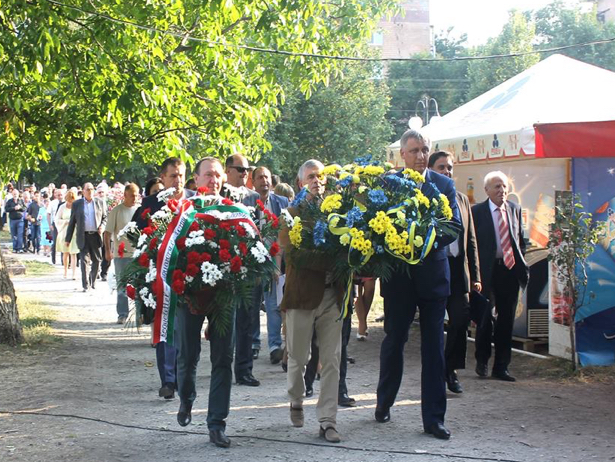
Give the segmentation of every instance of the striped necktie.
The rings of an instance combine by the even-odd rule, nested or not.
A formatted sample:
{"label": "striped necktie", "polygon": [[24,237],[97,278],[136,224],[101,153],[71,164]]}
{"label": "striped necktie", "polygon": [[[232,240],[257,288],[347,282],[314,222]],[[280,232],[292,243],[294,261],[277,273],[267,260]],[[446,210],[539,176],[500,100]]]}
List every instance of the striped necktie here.
{"label": "striped necktie", "polygon": [[506,218],[506,212],[504,207],[501,207],[494,210],[498,217],[498,226],[500,242],[503,254],[503,260],[505,265],[508,269],[512,269],[515,264],[515,259],[512,247],[512,243]]}

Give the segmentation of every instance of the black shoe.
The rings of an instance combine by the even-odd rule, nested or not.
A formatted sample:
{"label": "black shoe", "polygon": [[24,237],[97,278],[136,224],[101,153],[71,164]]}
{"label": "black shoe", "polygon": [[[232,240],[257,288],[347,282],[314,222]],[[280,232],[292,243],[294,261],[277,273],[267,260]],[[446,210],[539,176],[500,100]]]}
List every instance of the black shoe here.
{"label": "black shoe", "polygon": [[459,394],[463,392],[463,390],[455,370],[454,370],[447,373],[446,378],[447,386],[448,388],[451,392]]}
{"label": "black shoe", "polygon": [[313,388],[312,386],[306,386],[306,389],[305,394],[306,398],[312,397],[314,393]]}
{"label": "black shoe", "polygon": [[236,382],[236,384],[249,386],[256,387],[260,385],[260,381],[255,378],[252,374],[249,373],[245,375],[240,377],[237,377]]}
{"label": "black shoe", "polygon": [[356,360],[353,357],[347,356],[347,362],[350,364],[355,364]]}
{"label": "black shoe", "polygon": [[344,407],[352,407],[356,406],[356,400],[348,395],[347,393],[342,393],[344,394],[339,394],[338,399],[338,405]]}
{"label": "black shoe", "polygon": [[282,359],[284,354],[282,348],[278,348],[270,352],[270,360],[271,364],[279,364]]}
{"label": "black shoe", "polygon": [[499,371],[493,370],[491,375],[492,377],[503,381],[514,382],[517,380],[512,376],[509,374],[508,370],[504,369]]}
{"label": "black shoe", "polygon": [[173,399],[174,397],[174,385],[170,383],[167,383],[159,389],[159,396],[164,398],[165,399]]}
{"label": "black shoe", "polygon": [[477,361],[475,370],[478,376],[483,377],[487,377],[488,375],[488,368],[487,363],[478,362]]}
{"label": "black shoe", "polygon": [[382,408],[376,407],[375,414],[375,419],[376,421],[381,423],[385,423],[390,421],[390,408]]}
{"label": "black shoe", "polygon": [[439,423],[434,423],[426,427],[425,428],[425,433],[430,434],[439,439],[448,440],[451,435],[450,431],[441,423],[437,422]]}
{"label": "black shoe", "polygon": [[177,420],[180,426],[184,427],[191,423],[191,413],[192,403],[180,403],[180,407],[177,416]]}
{"label": "black shoe", "polygon": [[107,277],[105,276],[101,276],[101,281],[107,281]]}
{"label": "black shoe", "polygon": [[252,349],[252,359],[254,360],[258,359],[259,355],[259,350],[257,349]]}
{"label": "black shoe", "polygon": [[217,447],[227,448],[231,446],[231,441],[225,434],[224,430],[210,430],[209,432],[210,442],[214,443]]}
{"label": "black shoe", "polygon": [[288,364],[283,362],[282,361],[281,366],[283,371],[286,372],[288,371]]}

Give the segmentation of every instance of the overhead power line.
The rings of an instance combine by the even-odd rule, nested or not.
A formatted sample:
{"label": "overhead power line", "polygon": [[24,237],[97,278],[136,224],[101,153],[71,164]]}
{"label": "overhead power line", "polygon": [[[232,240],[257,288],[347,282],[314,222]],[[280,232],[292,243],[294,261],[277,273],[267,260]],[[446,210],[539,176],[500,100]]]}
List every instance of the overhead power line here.
{"label": "overhead power line", "polygon": [[194,36],[188,34],[159,29],[154,27],[137,23],[129,20],[112,17],[106,14],[53,0],[45,0],[57,6],[99,17],[108,21],[152,32],[175,37],[183,40],[228,48],[235,48],[253,52],[303,58],[337,60],[363,62],[447,62],[483,60],[519,57],[536,54],[542,54],[603,44],[614,43],[615,37],[599,40],[529,51],[521,52],[479,56],[464,56],[449,58],[378,58],[364,57],[342,56],[311,53],[294,52],[285,50],[267,48],[216,41]]}

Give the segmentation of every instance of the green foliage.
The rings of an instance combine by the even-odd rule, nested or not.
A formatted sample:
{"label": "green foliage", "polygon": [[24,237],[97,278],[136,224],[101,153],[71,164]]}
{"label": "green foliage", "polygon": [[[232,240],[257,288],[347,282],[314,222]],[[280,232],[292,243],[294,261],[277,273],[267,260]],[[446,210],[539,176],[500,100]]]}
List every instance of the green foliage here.
{"label": "green foliage", "polygon": [[[247,45],[307,53],[353,55],[357,43],[363,43],[368,39],[377,19],[397,5],[394,0],[327,2],[315,0],[215,0],[208,2],[197,0],[153,0],[145,2],[121,2],[113,0],[73,0],[74,9],[46,0],[3,0],[0,8],[0,179],[13,179],[24,169],[33,169],[50,158],[50,151],[60,151],[64,161],[75,164],[80,170],[105,174],[122,170],[134,163],[152,164],[171,154],[188,159],[208,155],[222,156],[238,151],[248,154],[267,149],[269,144],[263,136],[269,123],[277,116],[277,106],[283,96],[280,75],[307,94],[340,65],[337,61],[260,53],[241,48]],[[147,25],[144,30],[128,23]]]}
{"label": "green foliage", "polygon": [[[537,63],[541,58],[536,54],[530,54],[511,58],[471,61],[468,70],[468,74],[471,84],[467,95],[469,99],[473,99]],[[532,51],[535,37],[535,25],[528,19],[529,15],[513,10],[510,14],[509,19],[499,36],[489,41],[487,45],[474,49],[474,55],[496,55]]]}
{"label": "green foliage", "polygon": [[308,99],[299,91],[290,90],[279,119],[268,134],[266,139],[271,145],[271,150],[263,155],[259,162],[269,167],[271,171],[280,175],[287,182],[293,184],[299,168],[302,163],[311,158],[315,158],[325,163],[348,163],[358,157],[370,155],[377,159],[384,159],[384,149],[391,135],[391,128],[385,117],[389,104],[389,94],[386,82],[373,78],[380,70],[372,64],[353,63],[344,66],[341,74],[331,78],[328,86],[321,84],[316,87]]}

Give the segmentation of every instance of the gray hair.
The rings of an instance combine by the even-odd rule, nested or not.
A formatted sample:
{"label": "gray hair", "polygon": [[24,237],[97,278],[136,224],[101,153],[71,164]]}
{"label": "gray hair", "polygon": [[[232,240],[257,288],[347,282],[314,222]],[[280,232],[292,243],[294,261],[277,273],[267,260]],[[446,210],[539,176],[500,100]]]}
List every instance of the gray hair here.
{"label": "gray hair", "polygon": [[485,186],[486,188],[490,181],[496,178],[498,178],[502,180],[507,186],[509,182],[506,174],[505,174],[501,171],[493,171],[488,173],[487,173],[484,178],[484,188]]}
{"label": "gray hair", "polygon": [[409,129],[402,136],[400,140],[400,147],[402,148],[405,146],[409,139],[415,139],[423,143],[431,150],[431,140],[426,136],[417,130]]}
{"label": "gray hair", "polygon": [[303,182],[303,177],[306,171],[306,170],[310,169],[317,168],[320,170],[324,169],[324,167],[323,163],[315,159],[310,159],[303,163],[299,169],[298,173],[297,178],[299,182]]}

